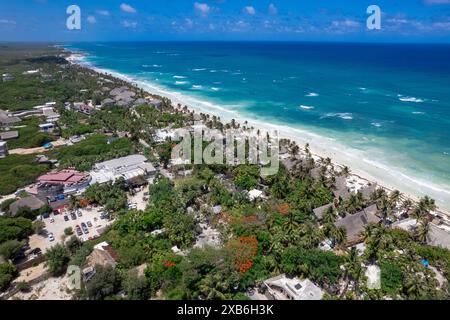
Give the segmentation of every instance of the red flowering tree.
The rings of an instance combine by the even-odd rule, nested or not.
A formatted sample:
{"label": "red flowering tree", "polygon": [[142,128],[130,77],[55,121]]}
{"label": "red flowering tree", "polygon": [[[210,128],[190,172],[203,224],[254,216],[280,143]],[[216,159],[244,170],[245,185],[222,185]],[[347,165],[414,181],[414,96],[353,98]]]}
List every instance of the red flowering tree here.
{"label": "red flowering tree", "polygon": [[253,266],[254,259],[257,255],[258,249],[258,242],[255,236],[248,236],[250,237],[241,236],[236,239],[232,240],[228,243],[228,248],[232,253],[234,257],[236,267],[239,272],[243,274],[250,270]]}

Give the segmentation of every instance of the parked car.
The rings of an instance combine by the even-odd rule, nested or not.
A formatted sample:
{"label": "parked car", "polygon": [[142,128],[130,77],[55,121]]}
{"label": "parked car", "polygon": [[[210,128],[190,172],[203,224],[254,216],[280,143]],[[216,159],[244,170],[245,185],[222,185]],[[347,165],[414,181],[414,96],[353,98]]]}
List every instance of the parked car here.
{"label": "parked car", "polygon": [[50,233],[48,236],[49,241],[51,242],[55,241],[55,239],[53,233]]}
{"label": "parked car", "polygon": [[92,227],[93,226],[91,222],[92,221],[87,221],[87,225],[88,227]]}
{"label": "parked car", "polygon": [[80,210],[76,210],[78,211],[76,212],[78,216],[78,217],[82,217],[82,212]]}
{"label": "parked car", "polygon": [[76,214],[73,212],[69,215],[71,215],[72,220],[76,220],[77,218]]}
{"label": "parked car", "polygon": [[65,222],[69,221],[69,218],[66,214],[64,217],[64,221],[67,221]]}
{"label": "parked car", "polygon": [[32,250],[28,253],[31,255],[42,255],[42,250],[40,248],[36,248]]}
{"label": "parked car", "polygon": [[83,222],[81,225],[81,227],[84,233],[87,234],[89,233],[89,231],[85,223]]}
{"label": "parked car", "polygon": [[76,228],[76,232],[78,236],[82,236],[83,234],[83,233],[79,225],[77,225]]}

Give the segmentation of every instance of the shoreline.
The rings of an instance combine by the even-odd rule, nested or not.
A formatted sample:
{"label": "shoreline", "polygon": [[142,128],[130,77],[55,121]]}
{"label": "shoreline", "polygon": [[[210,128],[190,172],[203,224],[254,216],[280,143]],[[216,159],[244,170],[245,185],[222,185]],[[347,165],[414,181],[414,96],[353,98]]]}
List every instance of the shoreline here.
{"label": "shoreline", "polygon": [[[203,113],[220,117],[220,121],[230,122],[232,118],[238,123],[242,124],[247,122],[247,127],[254,127],[269,132],[278,131],[279,137],[295,141],[301,147],[309,142],[312,155],[318,158],[331,158],[334,166],[341,168],[345,166],[349,167],[351,171],[348,180],[364,181],[366,183],[375,183],[380,187],[389,192],[394,190],[398,190],[402,192],[403,198],[407,198],[416,203],[422,197],[427,193],[422,192],[423,196],[415,195],[410,191],[405,191],[406,187],[402,188],[396,187],[385,181],[389,179],[376,178],[370,171],[382,171],[389,174],[393,177],[403,176],[404,180],[409,180],[416,184],[420,185],[422,183],[400,172],[392,172],[380,164],[374,162],[370,163],[364,159],[339,148],[342,145],[326,150],[321,146],[319,140],[326,141],[332,144],[337,144],[335,140],[331,138],[321,136],[315,133],[302,129],[290,127],[284,124],[279,124],[264,122],[262,120],[247,118],[236,112],[228,110],[212,103],[199,100],[197,98],[169,90],[165,88],[161,88],[156,85],[142,79],[137,79],[127,75],[111,70],[98,67],[84,60],[87,55],[80,51],[67,48],[63,46],[57,46],[70,56],[65,58],[71,63],[90,69],[100,74],[109,74],[115,77],[147,91],[149,93],[169,98],[175,107],[179,104],[196,113]],[[444,207],[442,207],[443,202],[436,199],[436,203],[439,207],[435,213],[445,217],[450,223],[450,206],[444,202]],[[355,166],[354,162],[358,162],[367,164],[367,170],[361,169]],[[427,188],[433,189],[432,186],[426,185]],[[355,161],[352,163],[351,158]],[[404,186],[406,182],[402,184]]]}

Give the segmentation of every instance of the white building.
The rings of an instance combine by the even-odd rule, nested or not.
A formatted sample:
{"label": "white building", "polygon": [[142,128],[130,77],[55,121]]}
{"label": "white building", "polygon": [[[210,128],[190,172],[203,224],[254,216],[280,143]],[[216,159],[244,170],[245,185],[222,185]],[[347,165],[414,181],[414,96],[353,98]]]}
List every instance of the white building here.
{"label": "white building", "polygon": [[40,124],[39,127],[41,132],[52,133],[55,128],[55,124],[53,123],[47,123],[43,124]]}
{"label": "white building", "polygon": [[142,155],[132,155],[125,157],[119,158],[99,163],[96,164],[90,174],[92,178],[91,184],[100,183],[105,183],[110,181],[114,181],[122,177],[127,181],[140,176],[151,177],[155,175],[156,171],[152,164],[147,162],[147,158]]}
{"label": "white building", "polygon": [[5,141],[1,141],[0,139],[0,158],[4,157],[8,155],[8,151],[7,142]]}
{"label": "white building", "polygon": [[154,137],[154,141],[158,143],[162,143],[169,139],[169,138],[172,140],[177,140],[178,138],[178,136],[175,130],[169,129],[160,129],[156,131]]}
{"label": "white building", "polygon": [[250,191],[249,190],[248,194],[250,201],[252,201],[263,198],[263,192],[259,190],[255,189],[254,189]]}
{"label": "white building", "polygon": [[301,280],[297,278],[290,278],[285,275],[281,275],[264,281],[264,285],[266,290],[266,298],[273,300],[321,300],[323,296],[323,290],[314,284],[314,283],[307,279]]}

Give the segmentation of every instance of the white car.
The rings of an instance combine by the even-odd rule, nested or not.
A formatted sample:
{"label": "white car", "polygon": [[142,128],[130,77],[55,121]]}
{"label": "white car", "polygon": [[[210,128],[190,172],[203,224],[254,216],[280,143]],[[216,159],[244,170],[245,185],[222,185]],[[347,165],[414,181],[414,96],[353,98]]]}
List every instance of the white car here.
{"label": "white car", "polygon": [[55,239],[53,233],[50,233],[48,236],[49,241],[51,242],[55,241]]}

